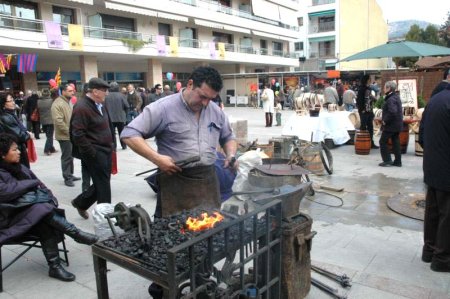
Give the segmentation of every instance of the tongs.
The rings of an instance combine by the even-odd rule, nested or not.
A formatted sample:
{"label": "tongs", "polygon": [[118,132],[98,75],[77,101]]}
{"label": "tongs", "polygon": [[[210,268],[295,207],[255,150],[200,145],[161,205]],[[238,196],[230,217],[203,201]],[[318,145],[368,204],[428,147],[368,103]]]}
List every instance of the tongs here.
{"label": "tongs", "polygon": [[[200,161],[200,156],[195,156],[182,160],[176,161],[175,164],[180,167],[188,164],[191,163]],[[135,176],[139,176],[147,173],[152,172],[159,169],[160,168],[156,167],[149,170],[148,170],[135,174]]]}

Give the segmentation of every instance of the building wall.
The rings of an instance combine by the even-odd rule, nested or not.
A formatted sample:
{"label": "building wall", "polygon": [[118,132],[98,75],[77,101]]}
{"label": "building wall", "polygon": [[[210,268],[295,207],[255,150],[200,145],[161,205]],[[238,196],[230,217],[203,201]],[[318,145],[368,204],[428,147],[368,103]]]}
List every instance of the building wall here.
{"label": "building wall", "polygon": [[[386,43],[388,40],[388,27],[381,9],[378,5],[375,0],[339,0],[339,6],[340,18],[336,21],[339,22],[339,48],[338,50],[339,58],[342,59],[372,47]],[[371,60],[360,60],[340,63],[339,67],[341,70],[387,68],[387,59],[373,59]]]}

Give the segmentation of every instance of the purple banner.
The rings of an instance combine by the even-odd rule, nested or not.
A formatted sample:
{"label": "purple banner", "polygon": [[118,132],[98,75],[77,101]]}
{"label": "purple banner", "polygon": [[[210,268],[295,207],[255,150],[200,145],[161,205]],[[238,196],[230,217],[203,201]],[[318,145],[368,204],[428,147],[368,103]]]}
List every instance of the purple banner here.
{"label": "purple banner", "polygon": [[209,47],[210,55],[211,59],[215,59],[217,58],[216,49],[215,42],[211,42],[209,43]]}
{"label": "purple banner", "polygon": [[45,32],[46,32],[48,43],[48,47],[51,48],[57,48],[62,49],[63,47],[63,43],[60,24],[52,21],[44,21]]}
{"label": "purple banner", "polygon": [[156,37],[157,43],[157,47],[158,55],[167,55],[166,45],[165,36],[161,35],[157,35]]}

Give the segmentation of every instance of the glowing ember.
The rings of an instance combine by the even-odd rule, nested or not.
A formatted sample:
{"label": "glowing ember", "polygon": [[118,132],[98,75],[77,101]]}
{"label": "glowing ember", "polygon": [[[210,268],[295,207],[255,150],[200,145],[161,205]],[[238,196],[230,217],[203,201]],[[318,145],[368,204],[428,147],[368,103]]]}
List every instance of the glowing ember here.
{"label": "glowing ember", "polygon": [[200,217],[196,218],[189,217],[186,221],[186,228],[192,231],[199,231],[209,229],[214,227],[216,223],[217,223],[223,220],[225,218],[219,213],[214,211],[213,215],[209,216],[208,213],[202,213]]}

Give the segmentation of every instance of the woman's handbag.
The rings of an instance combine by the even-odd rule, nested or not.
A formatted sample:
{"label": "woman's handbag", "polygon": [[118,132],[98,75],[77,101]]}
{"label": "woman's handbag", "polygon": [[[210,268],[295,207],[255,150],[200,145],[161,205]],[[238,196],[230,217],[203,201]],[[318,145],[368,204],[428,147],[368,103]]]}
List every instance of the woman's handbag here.
{"label": "woman's handbag", "polygon": [[6,202],[0,203],[0,209],[4,210],[9,209],[16,209],[28,206],[39,203],[51,203],[55,204],[53,197],[46,188],[38,188],[34,191],[31,191],[14,200],[10,202]]}
{"label": "woman's handbag", "polygon": [[261,98],[263,101],[267,101],[269,99],[268,95],[264,92],[261,96]]}
{"label": "woman's handbag", "polygon": [[29,162],[33,163],[37,161],[37,155],[34,143],[32,139],[30,137],[27,141],[27,150],[28,158]]}
{"label": "woman's handbag", "polygon": [[38,108],[35,108],[32,113],[30,117],[31,121],[35,121],[35,122],[39,121],[39,119],[40,117]]}

